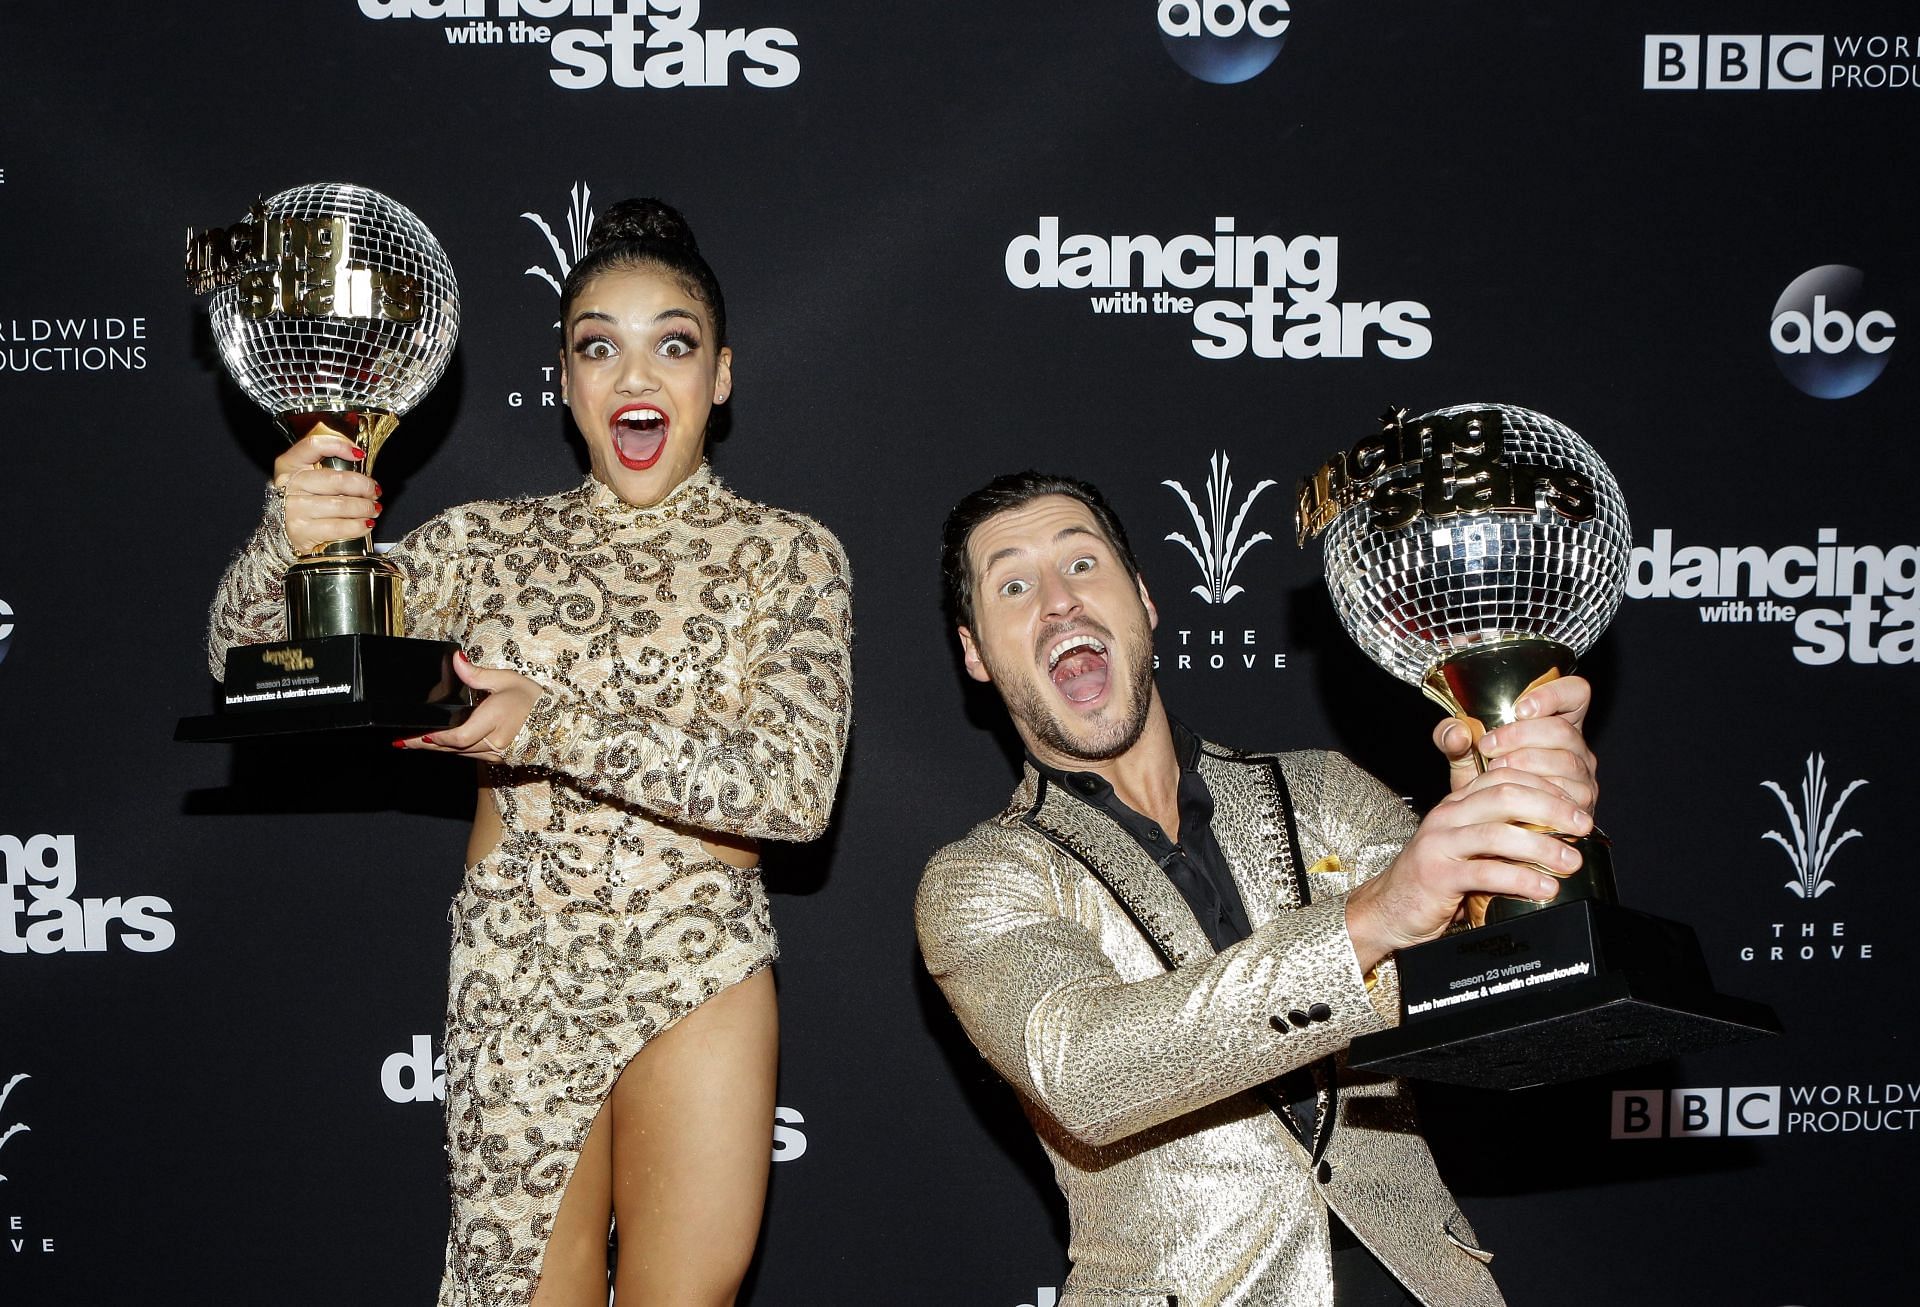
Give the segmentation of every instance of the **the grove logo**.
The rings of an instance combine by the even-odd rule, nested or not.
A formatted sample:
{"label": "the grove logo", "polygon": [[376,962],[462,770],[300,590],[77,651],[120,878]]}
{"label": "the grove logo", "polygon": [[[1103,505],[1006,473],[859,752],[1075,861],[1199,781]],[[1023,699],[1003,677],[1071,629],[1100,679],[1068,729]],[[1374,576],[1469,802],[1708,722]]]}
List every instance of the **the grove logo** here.
{"label": "the grove logo", "polygon": [[1219,610],[1246,591],[1234,578],[1252,547],[1273,538],[1264,530],[1245,535],[1249,514],[1260,495],[1278,483],[1261,478],[1237,505],[1229,458],[1224,450],[1216,450],[1209,459],[1204,508],[1179,480],[1169,478],[1159,483],[1177,495],[1194,530],[1191,537],[1183,530],[1171,530],[1163,539],[1182,548],[1198,567],[1202,580],[1187,591],[1206,605],[1205,615],[1189,625],[1171,601],[1161,604],[1154,663],[1156,671],[1255,674],[1287,669],[1287,655],[1267,632],[1237,622],[1230,629]]}
{"label": "the grove logo", "polygon": [[10,641],[15,629],[14,619],[15,615],[14,611],[4,599],[0,599],[0,663],[4,663],[10,646]]}
{"label": "the grove logo", "polygon": [[1769,336],[1776,362],[1788,381],[1805,394],[1833,400],[1854,395],[1873,383],[1885,368],[1895,339],[1896,320],[1882,308],[1875,307],[1864,293],[1865,275],[1859,268],[1830,263],[1816,267],[1797,276],[1780,295],[1773,308]]}
{"label": "the grove logo", "polygon": [[1777,830],[1769,830],[1761,837],[1779,844],[1785,851],[1795,870],[1795,879],[1786,883],[1784,887],[1802,899],[1812,900],[1835,888],[1835,883],[1824,878],[1827,867],[1838,847],[1862,835],[1858,829],[1849,829],[1834,839],[1833,830],[1842,808],[1854,791],[1868,783],[1863,778],[1850,782],[1828,810],[1825,756],[1809,753],[1800,787],[1800,804],[1798,810],[1784,789],[1771,779],[1760,783],[1774,794],[1785,811],[1792,835],[1791,842]]}
{"label": "the grove logo", "polygon": [[[524,269],[523,275],[544,281],[558,297],[563,293],[565,280],[586,252],[586,243],[596,218],[591,197],[591,187],[585,181],[576,181],[570,191],[565,220],[566,240],[564,245],[550,222],[537,212],[527,211],[520,214],[521,218],[531,223],[544,237],[552,257],[551,268],[537,263]],[[536,385],[507,392],[506,397],[508,408],[522,408],[530,403],[539,408],[556,408],[560,397],[557,381],[558,361],[550,361],[540,365],[541,379]],[[558,331],[562,324],[556,319],[552,326]]]}
{"label": "the grove logo", "polygon": [[1197,79],[1216,84],[1233,84],[1253,79],[1272,65],[1284,44],[1291,20],[1289,0],[1157,0],[1157,19],[1163,45],[1175,63]]}
{"label": "the grove logo", "polygon": [[[15,1089],[21,1082],[30,1078],[30,1074],[22,1072],[12,1076],[0,1090],[0,1121],[5,1119],[4,1114],[7,1102]],[[28,1132],[31,1128],[23,1122],[17,1121],[0,1131],[0,1150],[4,1150],[6,1146],[16,1135]],[[5,1182],[8,1177],[4,1174],[0,1174],[0,1182]]]}
{"label": "the grove logo", "polygon": [[[1801,905],[1795,912],[1780,911],[1781,919],[1762,923],[1756,940],[1738,948],[1737,957],[1743,963],[1826,966],[1874,961],[1875,945],[1850,929],[1847,918],[1821,916],[1814,902],[1841,885],[1827,877],[1828,868],[1839,848],[1863,834],[1853,827],[1836,834],[1836,825],[1847,802],[1867,781],[1857,778],[1831,798],[1824,755],[1810,752],[1805,761],[1797,802],[1780,783],[1764,779],[1758,784],[1773,795],[1786,815],[1787,832],[1769,828],[1759,839],[1780,845],[1792,865],[1795,877],[1783,885]],[[1867,930],[1875,919],[1869,915]]]}
{"label": "the grove logo", "polygon": [[1262,492],[1278,483],[1264,478],[1253,489],[1229,522],[1228,515],[1232,510],[1233,483],[1228,470],[1231,462],[1223,451],[1216,450],[1209,461],[1210,473],[1207,484],[1208,511],[1204,515],[1181,482],[1169,478],[1161,483],[1177,494],[1190,515],[1199,540],[1198,544],[1179,531],[1169,533],[1164,539],[1182,545],[1201,569],[1204,583],[1193,586],[1191,591],[1207,603],[1224,605],[1243,592],[1243,587],[1233,584],[1233,575],[1247,552],[1256,544],[1273,539],[1267,532],[1259,531],[1241,543],[1239,536],[1249,510]]}

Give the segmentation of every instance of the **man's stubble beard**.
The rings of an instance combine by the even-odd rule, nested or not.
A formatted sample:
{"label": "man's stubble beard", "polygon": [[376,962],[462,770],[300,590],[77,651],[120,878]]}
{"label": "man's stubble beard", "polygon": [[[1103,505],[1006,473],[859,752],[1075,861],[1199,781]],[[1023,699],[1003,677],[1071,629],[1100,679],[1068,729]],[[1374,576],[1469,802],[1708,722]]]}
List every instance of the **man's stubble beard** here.
{"label": "man's stubble beard", "polygon": [[1135,636],[1126,651],[1133,670],[1130,683],[1132,702],[1126,719],[1109,725],[1107,729],[1087,743],[1076,742],[1067,732],[1060,717],[1042,689],[1025,677],[1001,678],[989,664],[988,669],[1002,695],[1005,706],[1016,723],[1025,726],[1036,742],[1063,756],[1086,762],[1103,762],[1127,752],[1142,735],[1151,703],[1153,684],[1151,634]]}

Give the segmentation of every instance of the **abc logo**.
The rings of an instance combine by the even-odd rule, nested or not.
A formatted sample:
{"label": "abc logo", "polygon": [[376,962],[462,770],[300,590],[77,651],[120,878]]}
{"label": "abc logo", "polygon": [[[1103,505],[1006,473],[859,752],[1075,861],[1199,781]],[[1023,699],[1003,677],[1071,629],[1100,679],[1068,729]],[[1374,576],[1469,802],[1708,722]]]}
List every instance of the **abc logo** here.
{"label": "abc logo", "polygon": [[1194,77],[1217,85],[1244,82],[1264,72],[1278,56],[1291,20],[1289,0],[1158,0],[1158,19],[1162,40],[1173,61]]}
{"label": "abc logo", "polygon": [[1795,387],[1808,395],[1830,399],[1848,397],[1865,389],[1884,371],[1897,326],[1890,313],[1869,306],[1863,293],[1864,275],[1859,269],[1843,265],[1822,265],[1800,275],[1783,291],[1773,308],[1770,339],[1780,370]]}

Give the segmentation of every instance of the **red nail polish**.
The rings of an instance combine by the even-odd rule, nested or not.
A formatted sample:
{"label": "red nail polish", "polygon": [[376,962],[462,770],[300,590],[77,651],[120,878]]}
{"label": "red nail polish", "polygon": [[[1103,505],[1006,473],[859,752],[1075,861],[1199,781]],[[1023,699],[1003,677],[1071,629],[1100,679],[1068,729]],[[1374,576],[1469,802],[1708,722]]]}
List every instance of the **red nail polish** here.
{"label": "red nail polish", "polygon": [[395,739],[390,742],[392,748],[398,749],[402,749],[406,748],[406,739]]}
{"label": "red nail polish", "polygon": [[426,734],[420,737],[419,737],[423,743],[432,744],[434,741],[432,734]]}
{"label": "red nail polish", "polygon": [[367,528],[371,528],[375,526],[375,519],[373,518],[366,519],[364,524]]}
{"label": "red nail polish", "polygon": [[366,451],[355,445],[350,456],[357,460],[363,460],[366,456]]}
{"label": "red nail polish", "polygon": [[380,498],[383,493],[382,488],[377,481],[374,484],[374,495],[376,499]]}

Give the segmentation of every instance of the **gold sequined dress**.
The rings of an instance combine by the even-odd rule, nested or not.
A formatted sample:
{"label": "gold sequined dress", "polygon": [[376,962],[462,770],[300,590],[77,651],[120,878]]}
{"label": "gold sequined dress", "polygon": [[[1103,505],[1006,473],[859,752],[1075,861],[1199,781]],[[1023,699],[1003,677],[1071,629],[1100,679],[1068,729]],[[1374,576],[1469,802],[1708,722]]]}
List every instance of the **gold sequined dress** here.
{"label": "gold sequined dress", "polygon": [[[403,568],[409,635],[455,640],[478,666],[513,668],[546,688],[505,758],[481,774],[507,832],[501,844],[468,870],[455,900],[445,1048],[452,1215],[439,1307],[499,1307],[530,1302],[554,1216],[590,1125],[623,1067],[646,1041],[714,994],[769,964],[778,948],[758,871],[737,869],[703,851],[699,829],[766,839],[811,840],[825,829],[850,724],[849,569],[838,541],[816,522],[736,496],[704,464],[658,506],[632,508],[596,479],[547,498],[470,503],[444,512],[408,535],[391,553]],[[278,498],[271,496],[263,523],[224,577],[213,611],[209,655],[219,676],[228,645],[283,638],[282,575],[293,559]]]}

